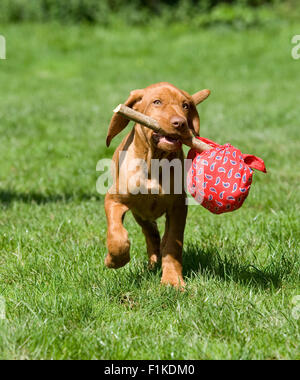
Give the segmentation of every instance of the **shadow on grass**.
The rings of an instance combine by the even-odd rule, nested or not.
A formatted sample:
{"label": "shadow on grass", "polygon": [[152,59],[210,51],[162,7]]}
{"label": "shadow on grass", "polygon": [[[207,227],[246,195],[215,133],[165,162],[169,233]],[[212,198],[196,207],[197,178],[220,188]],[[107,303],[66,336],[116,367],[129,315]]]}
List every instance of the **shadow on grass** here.
{"label": "shadow on grass", "polygon": [[266,289],[271,287],[280,288],[284,276],[291,272],[291,268],[290,263],[278,261],[271,264],[264,268],[257,268],[252,264],[239,262],[239,257],[221,257],[217,249],[211,248],[204,250],[194,245],[190,245],[184,250],[183,257],[183,274],[185,278],[190,278],[197,274],[207,274],[210,276],[226,281],[232,281],[250,286]]}
{"label": "shadow on grass", "polygon": [[[276,261],[272,260],[270,264],[258,269],[255,265],[244,260],[237,256],[226,256],[226,254],[221,257],[217,249],[212,246],[205,250],[195,245],[189,245],[184,249],[183,256],[183,275],[185,279],[189,279],[198,276],[204,275],[224,281],[229,282],[235,282],[240,284],[258,289],[262,289],[266,290],[272,288],[279,289],[282,285],[282,281],[293,271],[294,265],[283,257],[278,258]],[[138,267],[129,267],[129,271],[126,274],[126,282],[130,283],[132,288],[138,288],[142,286],[155,278],[159,281],[161,274],[161,266],[159,263],[152,271],[148,270],[146,262]],[[124,289],[124,279],[120,279],[116,276],[116,283],[120,282],[117,293],[123,294]]]}
{"label": "shadow on grass", "polygon": [[25,203],[30,204],[34,203],[40,205],[50,203],[65,203],[73,201],[87,201],[97,199],[102,199],[102,195],[90,193],[92,194],[80,193],[73,193],[51,194],[46,194],[35,192],[27,192],[29,193],[21,192],[17,192],[9,190],[0,190],[0,203],[7,206],[15,202]]}

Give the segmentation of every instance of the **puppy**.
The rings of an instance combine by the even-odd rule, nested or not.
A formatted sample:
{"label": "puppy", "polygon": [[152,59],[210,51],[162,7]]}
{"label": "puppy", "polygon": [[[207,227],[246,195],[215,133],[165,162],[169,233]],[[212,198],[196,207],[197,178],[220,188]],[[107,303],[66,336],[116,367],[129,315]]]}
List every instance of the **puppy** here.
{"label": "puppy", "polygon": [[[185,284],[182,276],[182,252],[187,212],[186,197],[184,189],[183,169],[184,154],[180,140],[199,135],[200,121],[196,106],[209,96],[209,90],[202,90],[191,96],[187,93],[166,82],[161,82],[142,89],[132,91],[124,104],[157,120],[167,136],[162,136],[139,124],[135,124],[134,128],[123,140],[115,152],[113,157],[115,177],[113,186],[105,196],[105,209],[108,227],[107,234],[107,243],[108,253],[105,259],[105,265],[110,268],[118,269],[130,261],[130,243],[127,232],[123,225],[124,215],[129,209],[140,226],[145,236],[150,267],[153,267],[161,258],[162,264],[162,277],[161,282],[179,288],[183,288]],[[126,127],[129,121],[116,113],[110,123],[106,143],[108,147],[113,138]],[[159,162],[170,163],[175,159],[181,163],[181,176],[172,165],[167,176],[169,188],[166,192],[163,185],[163,165],[153,173],[153,159]],[[165,233],[161,241],[156,221],[160,216],[166,215]],[[178,192],[178,181],[180,188]]]}

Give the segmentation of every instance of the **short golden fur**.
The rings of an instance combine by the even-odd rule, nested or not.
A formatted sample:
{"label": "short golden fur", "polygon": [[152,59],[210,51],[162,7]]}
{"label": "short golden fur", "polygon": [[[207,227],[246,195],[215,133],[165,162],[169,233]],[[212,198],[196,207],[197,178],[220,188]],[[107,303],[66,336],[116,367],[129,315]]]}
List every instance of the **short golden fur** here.
{"label": "short golden fur", "polygon": [[[135,125],[131,132],[125,137],[115,152],[113,158],[117,168],[115,185],[117,189],[124,185],[126,189],[125,194],[112,194],[108,192],[105,199],[105,208],[108,226],[107,237],[107,243],[108,253],[105,259],[106,267],[118,269],[130,261],[130,244],[127,232],[123,225],[123,219],[126,212],[131,210],[137,222],[141,227],[145,236],[150,266],[154,266],[161,258],[162,262],[162,284],[170,284],[179,288],[184,288],[184,281],[182,275],[182,252],[187,209],[183,182],[181,194],[174,194],[174,190],[169,194],[164,194],[161,187],[161,178],[157,178],[157,181],[150,180],[151,170],[151,158],[172,160],[176,158],[184,161],[184,156],[179,140],[199,134],[200,122],[196,106],[209,95],[209,90],[202,90],[192,96],[168,83],[162,82],[150,86],[144,89],[132,91],[125,104],[157,120],[165,131],[173,140],[168,141],[155,135],[155,133],[139,124]],[[113,138],[126,127],[129,121],[119,115],[114,115],[110,123],[107,138],[107,145],[109,146]],[[130,170],[128,164],[137,158],[146,161],[148,168],[148,177],[144,176],[137,167]],[[148,189],[148,194],[136,194],[129,181],[132,177],[140,179],[138,185]],[[165,214],[166,216],[165,232],[162,241],[157,227],[156,219]],[[151,194],[150,189],[157,186],[158,194]],[[171,170],[171,191],[174,180],[174,174]],[[120,163],[119,152],[125,152]],[[126,176],[121,175],[126,170]]]}

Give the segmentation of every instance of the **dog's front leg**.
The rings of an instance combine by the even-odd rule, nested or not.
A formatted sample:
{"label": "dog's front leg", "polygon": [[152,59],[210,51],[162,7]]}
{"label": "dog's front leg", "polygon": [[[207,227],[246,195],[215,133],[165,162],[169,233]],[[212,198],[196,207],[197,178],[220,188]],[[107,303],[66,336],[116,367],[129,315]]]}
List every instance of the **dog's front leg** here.
{"label": "dog's front leg", "polygon": [[169,284],[182,289],[185,285],[182,275],[182,254],[184,234],[187,212],[187,207],[184,199],[181,199],[174,203],[172,209],[167,212],[167,218],[165,235],[163,239],[161,248],[162,258],[162,269],[163,271],[161,280],[162,284]]}
{"label": "dog's front leg", "polygon": [[108,253],[105,259],[105,265],[110,268],[116,269],[122,267],[130,261],[130,242],[128,238],[128,234],[127,230],[123,227],[123,219],[125,214],[128,210],[128,207],[125,205],[116,201],[112,195],[107,194],[105,200],[105,209],[107,220],[108,227],[107,234],[107,243]]}

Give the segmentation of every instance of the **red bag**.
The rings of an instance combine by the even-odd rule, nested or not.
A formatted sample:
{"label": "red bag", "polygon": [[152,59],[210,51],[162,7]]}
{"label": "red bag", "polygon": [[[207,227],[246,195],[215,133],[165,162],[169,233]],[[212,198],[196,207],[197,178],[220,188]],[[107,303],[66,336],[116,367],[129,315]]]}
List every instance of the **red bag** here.
{"label": "red bag", "polygon": [[247,197],[250,190],[252,179],[254,169],[266,172],[264,161],[260,158],[252,155],[242,154],[240,150],[229,144],[220,145],[208,139],[197,137],[197,138],[213,147],[213,149],[199,153],[193,149],[190,150],[187,158],[192,160],[192,164],[188,170],[187,183],[188,190],[198,203],[213,213],[218,214],[233,211],[241,207]]}

